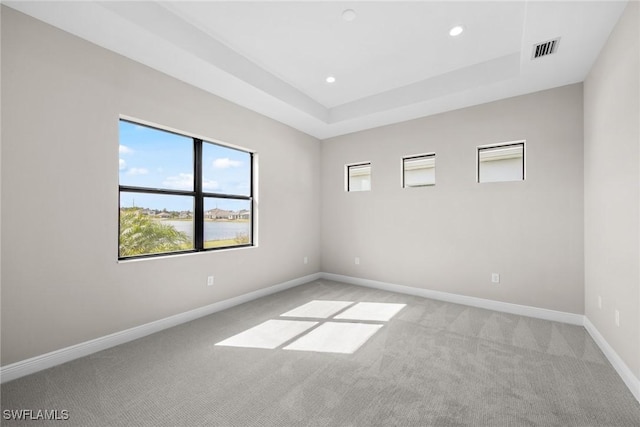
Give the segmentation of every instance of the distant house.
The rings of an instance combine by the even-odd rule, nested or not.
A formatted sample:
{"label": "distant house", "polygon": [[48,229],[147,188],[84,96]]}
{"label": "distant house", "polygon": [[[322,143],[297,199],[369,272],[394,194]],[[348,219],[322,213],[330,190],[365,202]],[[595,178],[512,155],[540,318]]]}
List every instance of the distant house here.
{"label": "distant house", "polygon": [[205,219],[218,220],[231,220],[246,219],[250,219],[250,211],[246,210],[235,211],[230,211],[216,208],[204,212]]}
{"label": "distant house", "polygon": [[192,217],[191,212],[189,211],[183,211],[179,213],[179,218],[182,219],[187,219]]}
{"label": "distant house", "polygon": [[235,219],[235,214],[234,212],[215,208],[216,209],[212,209],[205,212],[205,218],[207,219],[220,220],[228,220]]}
{"label": "distant house", "polygon": [[158,218],[166,219],[171,217],[171,215],[167,212],[162,212],[157,215]]}

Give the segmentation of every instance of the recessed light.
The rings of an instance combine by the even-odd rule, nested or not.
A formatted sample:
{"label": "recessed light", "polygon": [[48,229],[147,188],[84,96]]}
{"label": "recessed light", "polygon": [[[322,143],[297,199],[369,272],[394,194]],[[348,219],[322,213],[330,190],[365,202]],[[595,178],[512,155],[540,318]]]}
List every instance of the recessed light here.
{"label": "recessed light", "polygon": [[347,9],[342,12],[342,17],[344,21],[350,22],[356,19],[356,12],[352,9]]}
{"label": "recessed light", "polygon": [[455,37],[463,33],[464,30],[463,26],[458,25],[453,27],[452,27],[449,32],[449,35],[453,37]]}
{"label": "recessed light", "polygon": [[325,81],[328,83],[334,83],[336,80],[337,79],[333,76],[330,76],[326,77]]}

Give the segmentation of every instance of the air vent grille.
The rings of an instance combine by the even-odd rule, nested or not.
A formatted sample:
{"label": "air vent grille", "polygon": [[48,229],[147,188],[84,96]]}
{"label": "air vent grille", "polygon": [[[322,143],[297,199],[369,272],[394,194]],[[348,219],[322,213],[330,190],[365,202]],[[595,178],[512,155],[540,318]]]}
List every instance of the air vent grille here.
{"label": "air vent grille", "polygon": [[538,58],[552,54],[556,52],[560,40],[561,39],[558,38],[537,44],[533,46],[533,50],[532,59]]}

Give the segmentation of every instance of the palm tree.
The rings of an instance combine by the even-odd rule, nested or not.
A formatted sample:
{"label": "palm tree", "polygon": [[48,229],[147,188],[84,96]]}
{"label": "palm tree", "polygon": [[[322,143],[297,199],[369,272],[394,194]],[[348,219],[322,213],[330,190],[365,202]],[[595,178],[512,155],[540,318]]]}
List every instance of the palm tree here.
{"label": "palm tree", "polygon": [[123,257],[175,251],[188,249],[192,243],[186,233],[176,230],[173,226],[157,222],[153,220],[147,215],[143,215],[139,209],[127,209],[120,211],[120,223],[119,256]]}
{"label": "palm tree", "polygon": [[250,241],[248,233],[243,233],[237,232],[235,237],[234,240],[238,245],[243,244],[248,244]]}

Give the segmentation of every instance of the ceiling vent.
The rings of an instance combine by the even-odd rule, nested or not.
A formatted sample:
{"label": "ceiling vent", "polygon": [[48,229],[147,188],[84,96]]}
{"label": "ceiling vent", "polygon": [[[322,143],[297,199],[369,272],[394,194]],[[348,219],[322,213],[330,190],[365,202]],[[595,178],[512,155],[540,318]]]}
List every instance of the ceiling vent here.
{"label": "ceiling vent", "polygon": [[560,38],[555,39],[540,43],[533,46],[533,50],[532,59],[538,58],[552,54],[556,52],[559,43]]}

